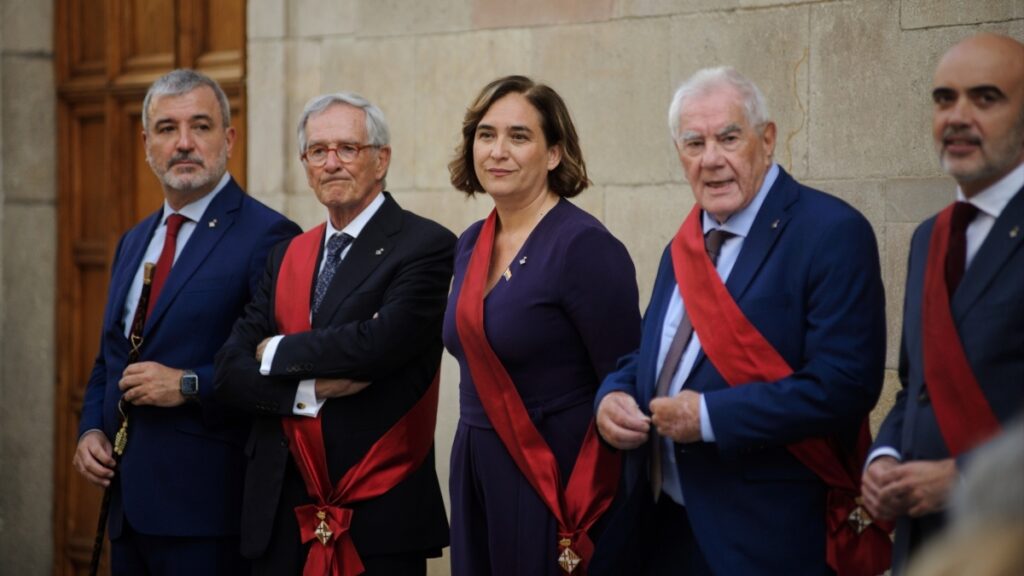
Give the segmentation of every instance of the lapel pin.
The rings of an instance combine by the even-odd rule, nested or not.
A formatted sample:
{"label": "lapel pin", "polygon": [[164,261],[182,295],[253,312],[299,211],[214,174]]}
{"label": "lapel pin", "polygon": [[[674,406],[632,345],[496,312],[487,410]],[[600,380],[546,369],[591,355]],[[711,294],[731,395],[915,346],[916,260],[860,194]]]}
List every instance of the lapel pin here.
{"label": "lapel pin", "polygon": [[503,276],[506,281],[511,281],[510,280],[512,276],[511,270],[508,268],[504,271]]}
{"label": "lapel pin", "polygon": [[208,227],[211,228],[215,228],[217,224],[217,219],[215,218],[208,222]]}
{"label": "lapel pin", "polygon": [[379,256],[383,254],[384,250],[383,246],[382,248],[378,248],[375,252],[376,255]]}
{"label": "lapel pin", "polygon": [[527,260],[527,256],[523,256],[519,261],[519,263],[521,266],[526,264]]}
{"label": "lapel pin", "polygon": [[1015,225],[1009,232],[1010,239],[1011,238],[1016,238],[1018,235],[1020,230],[1020,226],[1019,225]]}
{"label": "lapel pin", "polygon": [[773,229],[777,229],[778,226],[781,220],[777,219],[776,220],[772,222],[771,227]]}

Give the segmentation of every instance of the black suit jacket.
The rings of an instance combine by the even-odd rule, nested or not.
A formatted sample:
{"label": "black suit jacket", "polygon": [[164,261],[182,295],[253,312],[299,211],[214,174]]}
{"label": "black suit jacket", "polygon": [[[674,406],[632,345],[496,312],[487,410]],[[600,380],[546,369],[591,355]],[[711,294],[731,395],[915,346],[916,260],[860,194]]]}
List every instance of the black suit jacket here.
{"label": "black suit jacket", "polygon": [[[294,506],[311,502],[291,457],[280,417],[289,416],[300,379],[345,377],[372,383],[356,395],[328,400],[321,409],[330,480],[334,483],[427,391],[440,364],[442,319],[452,270],[455,236],[442,226],[404,210],[385,192],[385,201],[354,242],[335,275],[310,331],[284,337],[277,348],[270,376],[261,376],[253,351],[263,339],[280,333],[273,316],[278,274],[288,242],[272,250],[262,285],[217,357],[216,393],[227,403],[256,415],[246,450],[248,458],[243,506],[241,552],[252,559],[270,555],[270,564],[290,570],[297,557],[304,561],[305,552],[298,549]],[[418,553],[435,556],[448,542],[448,529],[432,452],[419,470],[383,496],[353,505],[352,537],[360,556]]]}

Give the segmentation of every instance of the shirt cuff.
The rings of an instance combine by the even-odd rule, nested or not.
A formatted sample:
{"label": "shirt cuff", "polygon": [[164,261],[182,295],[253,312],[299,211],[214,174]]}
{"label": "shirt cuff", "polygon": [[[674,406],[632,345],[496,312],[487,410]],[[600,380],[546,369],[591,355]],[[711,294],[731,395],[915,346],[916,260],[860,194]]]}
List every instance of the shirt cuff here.
{"label": "shirt cuff", "polygon": [[296,393],[295,400],[293,404],[293,415],[309,417],[315,418],[317,415],[325,400],[316,398],[315,389],[315,379],[300,380]]}
{"label": "shirt cuff", "polygon": [[700,407],[700,424],[702,440],[705,442],[715,442],[715,436],[710,421],[709,415],[704,396],[701,394],[699,399]]}
{"label": "shirt cuff", "polygon": [[890,456],[894,458],[898,461],[903,461],[899,453],[895,448],[887,446],[881,446],[870,452],[864,466],[864,470],[875,460],[884,456]]}
{"label": "shirt cuff", "polygon": [[260,367],[260,374],[264,376],[270,375],[274,356],[277,348],[284,335],[279,335],[270,338],[265,346]]}

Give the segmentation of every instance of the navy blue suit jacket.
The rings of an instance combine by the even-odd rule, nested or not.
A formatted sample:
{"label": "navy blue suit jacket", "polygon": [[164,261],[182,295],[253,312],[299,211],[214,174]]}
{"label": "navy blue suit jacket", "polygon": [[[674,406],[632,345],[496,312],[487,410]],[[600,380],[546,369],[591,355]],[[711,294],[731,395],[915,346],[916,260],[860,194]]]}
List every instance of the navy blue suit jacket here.
{"label": "navy blue suit jacket", "polygon": [[[239,413],[228,411],[212,399],[214,355],[227,338],[233,323],[257,288],[270,247],[300,232],[299,226],[247,195],[232,179],[211,202],[175,263],[147,321],[140,361],[154,361],[170,367],[195,370],[200,382],[200,404],[189,403],[173,408],[133,406],[129,419],[129,441],[118,471],[111,503],[110,536],[119,537],[124,514],[138,532],[154,535],[191,536],[215,536],[239,533],[243,465],[242,450],[249,421]],[[121,394],[117,384],[126,366],[129,349],[122,318],[127,293],[162,214],[162,208],[129,230],[121,239],[115,255],[98,354],[85,393],[79,432],[100,428],[112,440],[119,424],[116,407]]]}
{"label": "navy blue suit jacket", "polygon": [[[828,574],[825,558],[825,485],[785,449],[786,445],[808,437],[833,436],[850,447],[861,422],[877,401],[884,375],[885,337],[884,296],[875,236],[865,217],[839,199],[801,185],[781,170],[754,221],[726,284],[743,313],[796,371],[778,382],[754,382],[731,389],[702,351],[683,387],[703,393],[716,439],[714,443],[677,444],[677,461],[686,508],[697,542],[715,574]],[[656,391],[658,347],[671,292],[677,289],[671,259],[666,248],[644,320],[641,348],[620,361],[619,369],[605,379],[594,406],[611,391],[629,392],[645,410]],[[627,454],[626,490],[648,490],[648,445]]]}
{"label": "navy blue suit jacket", "polygon": [[[953,318],[967,358],[982,391],[1000,422],[1005,422],[1024,410],[1024,258],[1024,188],[1008,203],[973,259],[951,301]],[[920,224],[913,237],[908,266],[899,372],[903,387],[879,431],[874,447],[891,446],[901,454],[903,461],[944,459],[950,456],[937,424],[924,381],[921,326],[925,269],[935,217]],[[902,518],[897,524],[894,564],[902,566],[911,550],[910,533],[917,532],[913,541],[926,537],[943,525],[942,513],[916,519]],[[967,452],[958,459],[960,469],[971,454]]]}

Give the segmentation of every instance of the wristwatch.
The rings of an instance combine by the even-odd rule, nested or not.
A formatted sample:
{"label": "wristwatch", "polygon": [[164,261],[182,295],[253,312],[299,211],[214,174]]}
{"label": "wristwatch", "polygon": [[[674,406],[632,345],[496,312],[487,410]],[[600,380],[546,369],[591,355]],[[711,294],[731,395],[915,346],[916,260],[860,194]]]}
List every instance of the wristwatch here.
{"label": "wristwatch", "polygon": [[191,370],[185,370],[182,375],[180,381],[180,391],[186,400],[194,400],[198,399],[199,391],[199,382],[197,374]]}

